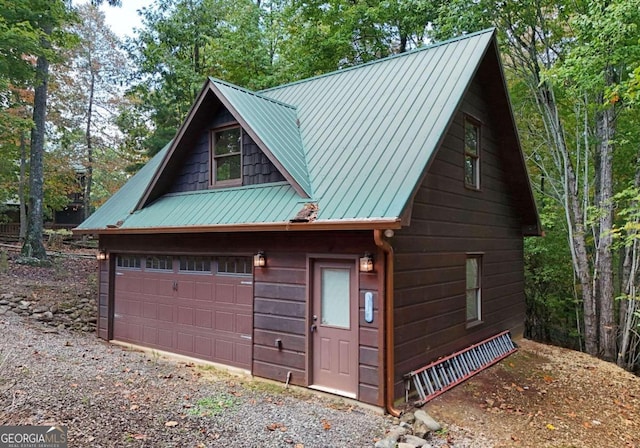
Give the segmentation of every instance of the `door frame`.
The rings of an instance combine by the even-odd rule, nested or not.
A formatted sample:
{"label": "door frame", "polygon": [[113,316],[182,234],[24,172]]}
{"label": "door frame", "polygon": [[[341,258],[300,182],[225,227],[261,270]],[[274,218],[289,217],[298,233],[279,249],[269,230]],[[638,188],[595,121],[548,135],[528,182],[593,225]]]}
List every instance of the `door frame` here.
{"label": "door frame", "polygon": [[306,312],[305,321],[306,325],[305,382],[309,388],[313,385],[313,347],[312,334],[310,330],[313,323],[312,319],[314,308],[314,276],[316,263],[321,262],[331,262],[342,263],[351,262],[354,270],[353,281],[351,288],[351,309],[355,314],[355,324],[354,333],[358,356],[356,372],[356,395],[355,399],[359,398],[359,352],[360,306],[359,263],[359,255],[352,254],[311,253],[307,254],[306,293]]}

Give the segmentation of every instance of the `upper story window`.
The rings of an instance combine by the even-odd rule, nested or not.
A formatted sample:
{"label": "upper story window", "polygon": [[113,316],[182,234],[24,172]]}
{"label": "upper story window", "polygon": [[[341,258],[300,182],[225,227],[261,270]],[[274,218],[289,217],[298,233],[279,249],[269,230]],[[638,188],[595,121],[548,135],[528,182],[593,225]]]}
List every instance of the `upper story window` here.
{"label": "upper story window", "polygon": [[478,190],[480,189],[480,144],[481,138],[480,129],[480,123],[468,116],[464,120],[464,175],[466,187]]}
{"label": "upper story window", "polygon": [[242,184],[242,134],[240,126],[212,131],[212,185],[217,186],[230,186]]}

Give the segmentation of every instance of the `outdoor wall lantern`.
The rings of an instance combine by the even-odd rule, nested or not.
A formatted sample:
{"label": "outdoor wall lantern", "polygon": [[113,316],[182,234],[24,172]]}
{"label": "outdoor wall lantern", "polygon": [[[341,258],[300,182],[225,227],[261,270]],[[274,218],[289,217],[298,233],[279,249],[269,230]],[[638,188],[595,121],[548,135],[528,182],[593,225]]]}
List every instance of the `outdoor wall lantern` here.
{"label": "outdoor wall lantern", "polygon": [[100,250],[96,255],[96,257],[98,261],[102,261],[107,260],[107,252],[103,250]]}
{"label": "outdoor wall lantern", "polygon": [[266,260],[265,255],[263,251],[260,251],[254,255],[253,259],[253,263],[254,267],[264,267],[266,264]]}
{"label": "outdoor wall lantern", "polygon": [[370,253],[365,253],[363,257],[360,258],[359,267],[360,272],[372,272],[374,267],[373,259]]}

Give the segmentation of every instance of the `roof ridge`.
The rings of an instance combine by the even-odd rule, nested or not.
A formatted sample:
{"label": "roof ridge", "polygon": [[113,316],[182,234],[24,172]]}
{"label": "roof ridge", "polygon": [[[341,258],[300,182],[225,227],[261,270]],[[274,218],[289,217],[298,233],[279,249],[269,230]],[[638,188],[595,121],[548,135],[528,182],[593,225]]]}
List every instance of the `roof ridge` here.
{"label": "roof ridge", "polygon": [[256,97],[273,103],[279,105],[289,108],[297,112],[297,107],[293,105],[279,101],[259,93],[228,82],[215,77],[210,76],[208,77],[211,82],[218,83],[222,84],[228,87]]}
{"label": "roof ridge", "polygon": [[[415,54],[416,53],[428,50],[455,42],[475,37],[487,33],[494,33],[497,28],[493,27],[486,29],[467,34],[460,35],[440,42],[436,42],[425,46],[416,48],[402,53],[395,54],[379,59],[373,60],[368,62],[347,67],[307,78],[261,90],[255,94],[273,91],[310,81],[328,77],[375,64],[386,62],[390,60]],[[268,97],[261,95],[266,98]]]}

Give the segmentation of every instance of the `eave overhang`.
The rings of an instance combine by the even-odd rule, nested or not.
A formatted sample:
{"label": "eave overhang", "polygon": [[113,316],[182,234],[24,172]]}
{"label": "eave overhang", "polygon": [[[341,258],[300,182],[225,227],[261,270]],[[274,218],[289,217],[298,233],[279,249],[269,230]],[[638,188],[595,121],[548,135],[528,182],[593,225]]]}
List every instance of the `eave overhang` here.
{"label": "eave overhang", "polygon": [[346,220],[319,220],[311,222],[301,223],[282,222],[210,225],[188,226],[177,226],[125,228],[73,229],[74,234],[82,235],[87,234],[107,235],[120,234],[146,234],[199,233],[211,233],[260,232],[293,231],[322,231],[345,230],[382,230],[391,229],[396,230],[402,227],[401,218],[391,219],[368,219]]}

